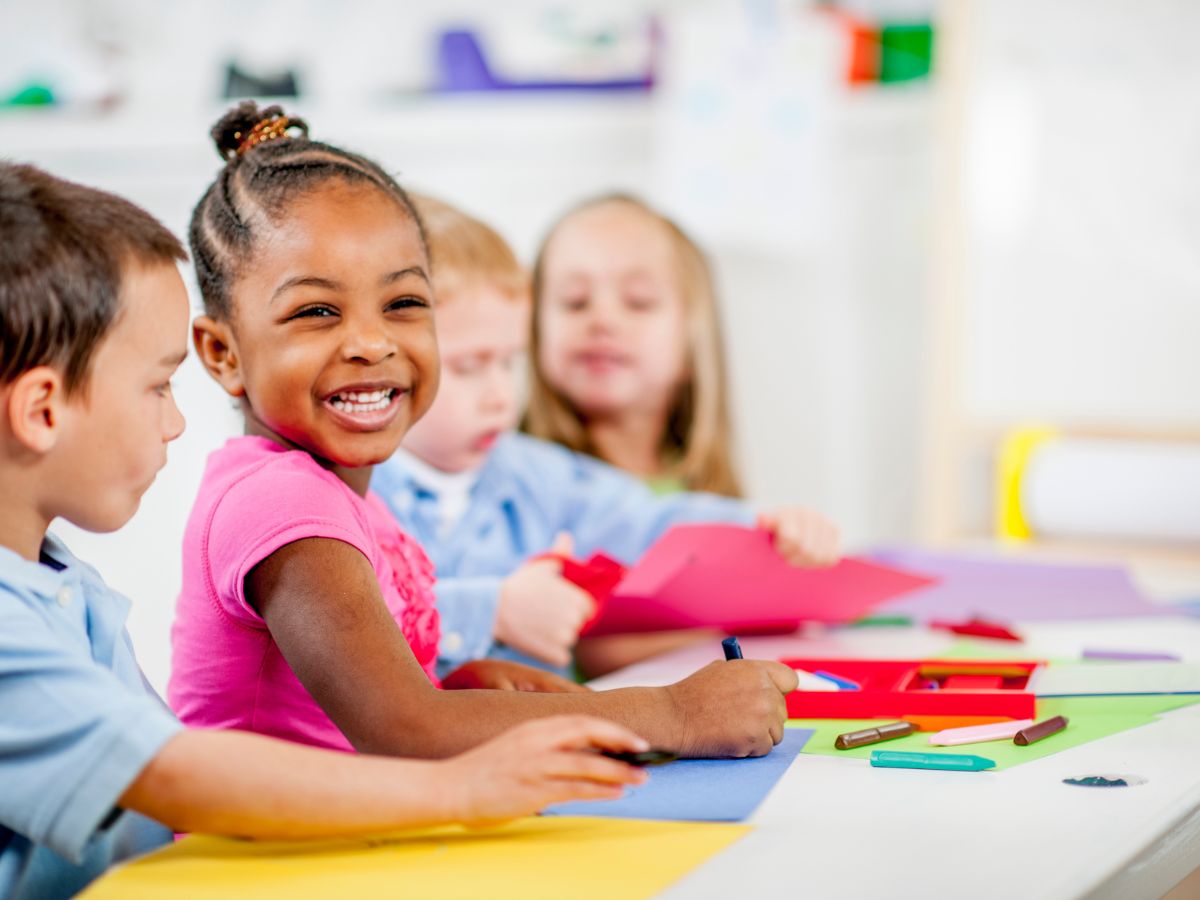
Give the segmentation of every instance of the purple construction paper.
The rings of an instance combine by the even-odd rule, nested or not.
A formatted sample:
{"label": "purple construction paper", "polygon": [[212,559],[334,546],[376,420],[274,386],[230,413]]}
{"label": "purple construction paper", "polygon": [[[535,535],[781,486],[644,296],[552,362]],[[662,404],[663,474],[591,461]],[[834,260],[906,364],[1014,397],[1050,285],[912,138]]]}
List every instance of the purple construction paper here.
{"label": "purple construction paper", "polygon": [[1136,588],[1122,567],[1035,563],[1003,557],[972,556],[910,548],[888,548],[867,555],[881,563],[938,578],[940,582],[879,605],[877,614],[909,615],[918,621],[967,619],[973,616],[1004,621],[1025,621],[1115,618],[1180,614],[1176,606],[1152,602]]}
{"label": "purple construction paper", "polygon": [[1083,659],[1115,661],[1167,661],[1180,662],[1182,658],[1175,654],[1147,651],[1130,651],[1084,648],[1081,655]]}

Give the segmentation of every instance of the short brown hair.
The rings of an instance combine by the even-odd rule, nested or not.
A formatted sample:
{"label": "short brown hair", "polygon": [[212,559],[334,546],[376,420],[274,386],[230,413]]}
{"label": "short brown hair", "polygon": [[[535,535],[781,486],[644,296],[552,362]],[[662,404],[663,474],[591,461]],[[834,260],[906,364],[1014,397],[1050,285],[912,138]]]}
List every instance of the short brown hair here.
{"label": "short brown hair", "polygon": [[56,178],[34,166],[0,163],[0,384],[8,384],[27,370],[46,364],[60,369],[68,393],[86,384],[92,354],[119,314],[122,270],[132,262],[153,264],[187,260],[182,244],[150,214],[117,196]]}
{"label": "short brown hair", "polygon": [[480,220],[438,199],[423,195],[409,194],[424,224],[428,244],[434,289],[438,302],[453,296],[467,286],[485,284],[515,298],[526,299],[529,291],[528,275],[508,243],[492,228]]}

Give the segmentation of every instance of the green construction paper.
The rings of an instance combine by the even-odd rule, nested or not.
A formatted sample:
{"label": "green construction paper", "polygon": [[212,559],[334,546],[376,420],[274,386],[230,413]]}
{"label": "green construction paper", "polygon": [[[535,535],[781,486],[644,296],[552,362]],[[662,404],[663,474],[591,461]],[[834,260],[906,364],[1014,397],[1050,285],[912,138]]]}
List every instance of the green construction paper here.
{"label": "green construction paper", "polygon": [[937,659],[1002,659],[1012,661],[1040,661],[1023,649],[1025,644],[1011,641],[962,639],[954,642],[944,651],[937,654]]}
{"label": "green construction paper", "polygon": [[835,749],[834,742],[839,734],[876,726],[891,719],[852,720],[812,719],[788,720],[787,727],[810,728],[815,730],[802,752],[808,754],[867,759],[872,750],[882,749],[918,752],[971,753],[995,760],[997,771],[1037,759],[1152,722],[1161,713],[1199,702],[1198,697],[1151,695],[1132,697],[1071,697],[1038,699],[1037,704],[1037,720],[1059,715],[1069,718],[1068,728],[1027,747],[1016,746],[1011,740],[995,741],[945,748],[932,747],[927,741],[932,732],[916,732],[906,737],[844,751]]}

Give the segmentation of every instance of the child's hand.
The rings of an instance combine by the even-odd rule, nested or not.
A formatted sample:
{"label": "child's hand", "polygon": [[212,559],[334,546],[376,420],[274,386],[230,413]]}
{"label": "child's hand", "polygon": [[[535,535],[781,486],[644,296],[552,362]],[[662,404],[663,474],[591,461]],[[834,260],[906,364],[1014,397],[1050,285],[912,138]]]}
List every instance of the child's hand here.
{"label": "child's hand", "polygon": [[512,661],[492,659],[471,661],[457,668],[443,680],[443,687],[450,690],[471,689],[487,689],[536,692],[590,692],[588,688],[550,672]]}
{"label": "child's hand", "polygon": [[649,743],[614,722],[583,716],[559,716],[523,723],[482,745],[445,762],[447,792],[456,798],[454,819],[475,827],[493,825],[518,816],[536,813],[548,805],[573,800],[615,799],[622,795],[624,786],[645,783],[646,773],[636,767],[604,757],[594,750],[640,752],[649,749]]}
{"label": "child's hand", "polygon": [[[495,637],[514,649],[555,666],[567,666],[580,631],[595,609],[590,594],[561,577],[562,564],[558,559],[544,558],[525,564],[503,582],[497,612]],[[566,556],[572,555],[571,536],[563,534],[556,541],[552,552]]]}
{"label": "child's hand", "polygon": [[798,507],[784,507],[777,510],[760,513],[757,519],[757,527],[772,534],[775,549],[788,563],[798,566],[827,566],[837,562],[840,555],[840,540],[837,528],[827,519],[815,511]]}
{"label": "child's hand", "polygon": [[798,687],[798,677],[793,669],[778,662],[755,660],[735,660],[710,663],[689,677],[666,688],[673,700],[681,728],[678,741],[670,746],[684,757],[744,757],[765,755],[782,739],[784,724],[787,718],[785,695]]}

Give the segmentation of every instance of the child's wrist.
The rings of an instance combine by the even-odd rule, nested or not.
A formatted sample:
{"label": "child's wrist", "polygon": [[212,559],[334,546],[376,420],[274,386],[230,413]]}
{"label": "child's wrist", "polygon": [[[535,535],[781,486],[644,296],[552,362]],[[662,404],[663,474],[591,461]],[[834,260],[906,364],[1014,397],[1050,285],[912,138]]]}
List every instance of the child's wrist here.
{"label": "child's wrist", "polygon": [[657,721],[668,724],[668,739],[664,741],[652,741],[656,746],[681,754],[688,741],[686,704],[678,697],[679,689],[678,683],[661,687],[661,714]]}
{"label": "child's wrist", "polygon": [[439,822],[450,823],[460,823],[472,820],[468,785],[472,773],[460,773],[461,764],[457,758],[453,758],[430,763],[431,769],[425,782],[431,788],[433,800],[433,811]]}

